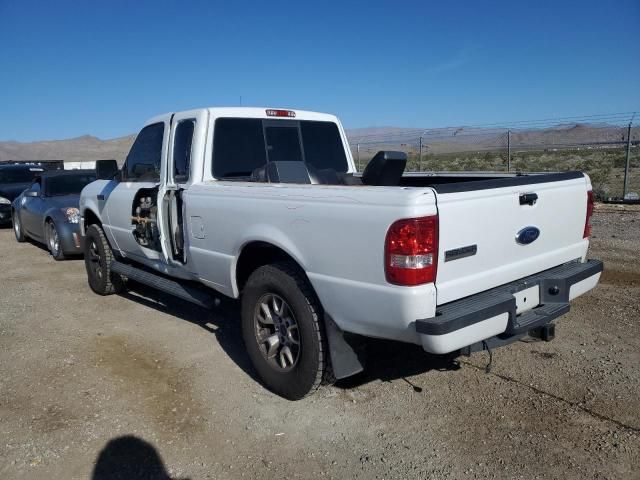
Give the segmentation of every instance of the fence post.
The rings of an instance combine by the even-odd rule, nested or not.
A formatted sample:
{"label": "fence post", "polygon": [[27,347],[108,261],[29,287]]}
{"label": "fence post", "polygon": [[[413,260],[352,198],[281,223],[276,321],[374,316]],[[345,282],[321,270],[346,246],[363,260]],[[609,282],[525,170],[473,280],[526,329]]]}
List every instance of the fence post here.
{"label": "fence post", "polygon": [[622,197],[624,201],[625,196],[626,197],[628,186],[628,179],[630,159],[631,137],[631,132],[632,122],[628,123],[627,144],[626,153],[625,170],[624,174],[623,195]]}
{"label": "fence post", "polygon": [[423,139],[421,135],[419,138],[419,156],[418,171],[422,171],[422,143]]}
{"label": "fence post", "polygon": [[507,135],[507,171],[510,172],[511,170],[511,132],[512,131],[508,130]]}

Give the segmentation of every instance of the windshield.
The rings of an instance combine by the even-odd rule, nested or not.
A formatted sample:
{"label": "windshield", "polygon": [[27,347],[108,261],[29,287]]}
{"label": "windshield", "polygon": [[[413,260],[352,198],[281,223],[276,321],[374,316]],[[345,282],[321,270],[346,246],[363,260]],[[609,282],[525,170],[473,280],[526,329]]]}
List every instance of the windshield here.
{"label": "windshield", "polygon": [[10,184],[11,183],[28,183],[32,181],[36,174],[42,173],[40,172],[33,172],[28,169],[22,168],[11,168],[9,169],[0,169],[0,183]]}
{"label": "windshield", "polygon": [[345,173],[348,169],[348,163],[339,130],[335,123],[322,121],[266,120],[251,118],[220,118],[215,122],[213,160],[213,175],[217,178],[250,176],[255,169],[262,167],[269,161],[302,161],[318,170],[328,169]]}
{"label": "windshield", "polygon": [[45,187],[45,194],[48,196],[79,194],[86,185],[96,180],[95,174],[84,173],[86,174],[69,174],[52,176],[46,178]]}

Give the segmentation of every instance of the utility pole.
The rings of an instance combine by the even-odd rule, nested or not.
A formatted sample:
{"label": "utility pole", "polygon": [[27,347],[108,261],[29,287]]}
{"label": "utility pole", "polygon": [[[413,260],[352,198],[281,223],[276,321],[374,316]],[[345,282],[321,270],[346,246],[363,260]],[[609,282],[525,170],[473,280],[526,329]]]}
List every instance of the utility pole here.
{"label": "utility pole", "polygon": [[624,177],[623,192],[623,201],[625,198],[627,193],[628,185],[628,178],[630,162],[631,137],[631,129],[633,120],[633,116],[628,125],[627,140],[626,156]]}
{"label": "utility pole", "polygon": [[423,139],[421,135],[419,138],[419,156],[418,171],[422,171],[422,143]]}
{"label": "utility pole", "polygon": [[511,170],[511,132],[512,131],[508,130],[507,135],[507,171],[510,172]]}

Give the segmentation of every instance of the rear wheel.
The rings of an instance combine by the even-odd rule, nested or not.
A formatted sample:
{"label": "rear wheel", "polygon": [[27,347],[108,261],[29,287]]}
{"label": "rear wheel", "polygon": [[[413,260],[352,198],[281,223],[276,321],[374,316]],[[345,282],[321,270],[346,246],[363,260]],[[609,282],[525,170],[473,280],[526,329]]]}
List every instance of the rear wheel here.
{"label": "rear wheel", "polygon": [[16,240],[20,243],[25,242],[26,239],[24,235],[21,222],[18,214],[14,209],[12,212],[12,218],[13,228]]}
{"label": "rear wheel", "polygon": [[261,380],[271,391],[291,400],[297,400],[313,392],[319,387],[328,368],[329,359],[324,326],[322,322],[323,310],[304,273],[292,262],[283,262],[258,268],[249,278],[242,294],[242,329],[244,341],[250,358]]}
{"label": "rear wheel", "polygon": [[108,295],[121,292],[125,289],[124,279],[118,274],[111,272],[111,265],[114,260],[113,254],[111,248],[101,227],[95,224],[88,227],[85,238],[84,247],[84,257],[88,280],[91,289],[95,292],[101,295]]}
{"label": "rear wheel", "polygon": [[60,240],[59,235],[54,222],[51,220],[46,223],[45,229],[45,233],[47,241],[47,245],[50,252],[53,258],[58,261],[66,259],[62,249]]}

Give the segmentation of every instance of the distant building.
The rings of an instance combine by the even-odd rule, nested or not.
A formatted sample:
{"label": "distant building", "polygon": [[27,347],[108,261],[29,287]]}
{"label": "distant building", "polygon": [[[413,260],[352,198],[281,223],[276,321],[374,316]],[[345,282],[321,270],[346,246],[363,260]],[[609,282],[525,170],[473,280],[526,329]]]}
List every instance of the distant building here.
{"label": "distant building", "polygon": [[89,169],[95,169],[96,163],[96,161],[81,161],[77,162],[64,162],[64,169],[66,170]]}

